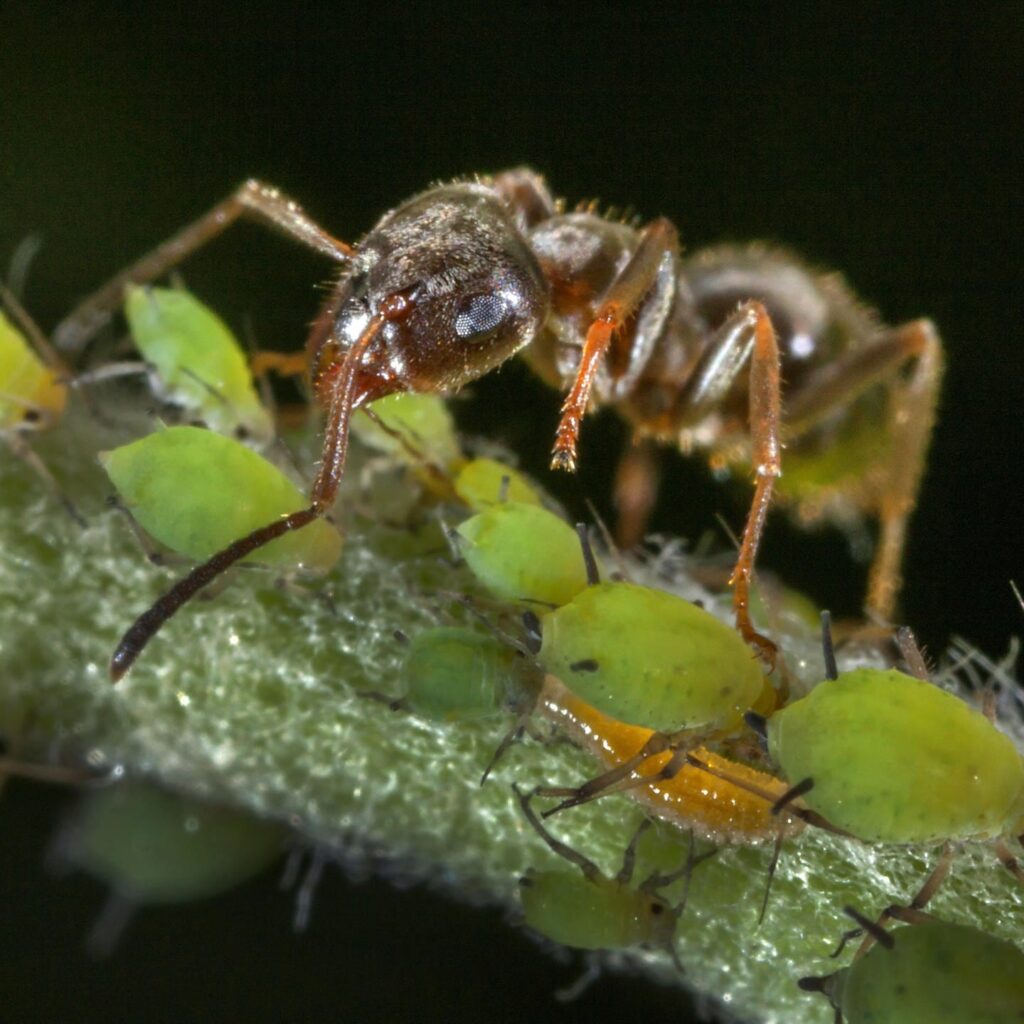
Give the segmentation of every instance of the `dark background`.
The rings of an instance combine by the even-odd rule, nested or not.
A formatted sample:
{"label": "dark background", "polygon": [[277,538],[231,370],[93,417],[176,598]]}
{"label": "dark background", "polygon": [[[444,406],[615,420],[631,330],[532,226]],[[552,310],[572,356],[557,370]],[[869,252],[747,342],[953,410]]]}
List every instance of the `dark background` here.
{"label": "dark background", "polygon": [[[0,267],[21,237],[41,231],[46,245],[32,269],[27,300],[44,325],[51,328],[80,296],[252,175],[278,184],[339,237],[356,238],[390,206],[436,179],[529,163],[571,200],[590,196],[673,218],[688,248],[723,239],[765,238],[784,242],[822,265],[838,267],[890,323],[930,315],[945,337],[949,365],[938,429],[908,553],[902,615],[937,652],[955,631],[998,656],[1021,622],[1006,581],[1024,578],[1020,544],[1022,317],[1020,81],[1024,10],[1019,4],[976,4],[949,15],[877,4],[771,6],[673,5],[671,17],[593,4],[578,11],[489,6],[470,16],[435,6],[366,11],[349,4],[74,4],[0,6]],[[535,957],[525,940],[484,915],[374,884],[347,889],[336,876],[325,885],[308,935],[291,937],[288,900],[267,883],[201,909],[146,914],[110,963],[92,966],[80,948],[99,890],[42,879],[41,849],[53,812],[32,790],[13,788],[4,799],[1,881],[5,919],[0,994],[10,1018],[119,1018],[391,1019],[680,1017],[677,996],[610,980],[567,1009],[550,1002],[550,992],[573,972]],[[265,347],[299,348],[325,263],[255,228],[242,227],[188,263],[189,282],[235,324],[250,316]],[[541,474],[557,417],[557,398],[517,366],[476,384],[460,412],[464,425],[504,440]],[[863,570],[851,565],[839,534],[803,535],[775,516],[764,549],[764,565],[787,565],[788,579],[837,611],[854,612],[863,593]],[[738,529],[745,513],[740,495],[713,484],[701,464],[674,458],[656,527],[697,539],[719,510]],[[580,478],[556,482],[560,494],[580,511],[586,494],[606,510],[612,459],[623,439],[613,414],[586,424]]]}

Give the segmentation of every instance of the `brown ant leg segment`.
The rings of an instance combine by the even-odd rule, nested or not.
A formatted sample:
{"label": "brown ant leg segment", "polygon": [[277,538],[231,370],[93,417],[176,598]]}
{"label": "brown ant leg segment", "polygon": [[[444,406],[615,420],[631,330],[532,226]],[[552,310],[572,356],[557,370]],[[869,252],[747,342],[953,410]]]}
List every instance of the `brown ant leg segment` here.
{"label": "brown ant leg segment", "polygon": [[632,257],[607,290],[588,331],[574,382],[564,401],[552,455],[551,468],[574,471],[576,463],[576,448],[581,421],[588,407],[592,384],[600,363],[611,347],[615,334],[628,323],[655,282],[664,257],[678,252],[678,239],[676,229],[667,219],[661,218],[648,225],[641,234],[640,242]]}
{"label": "brown ant leg segment", "polygon": [[615,476],[613,501],[616,512],[615,535],[616,543],[621,550],[633,550],[644,540],[652,511],[655,505],[659,488],[661,463],[658,447],[651,439],[640,438],[626,448],[619,461]]}
{"label": "brown ant leg segment", "polygon": [[[835,409],[847,404],[873,385],[892,382],[889,418],[892,453],[884,467],[885,481],[878,503],[880,538],[870,571],[866,610],[870,615],[884,622],[890,622],[901,582],[900,570],[908,519],[916,503],[935,416],[944,363],[942,343],[930,320],[917,320],[886,332],[872,345],[849,354],[806,381],[801,388],[787,396],[785,435],[789,440],[807,431]],[[913,359],[917,362],[907,382],[899,382],[896,376],[901,367]]]}
{"label": "brown ant leg segment", "polygon": [[540,791],[536,788],[525,795],[514,783],[512,788],[529,823],[553,852],[579,867],[585,878],[593,882],[601,881],[602,875],[599,868],[587,857],[558,840],[544,826],[531,807],[531,801]]}
{"label": "brown ant leg segment", "polygon": [[770,668],[774,667],[777,650],[776,645],[755,630],[749,615],[750,586],[757,551],[777,478],[781,475],[781,460],[779,430],[781,405],[779,355],[773,326],[765,308],[759,302],[752,302],[741,308],[740,313],[754,317],[754,342],[750,365],[750,427],[752,439],[752,462],[756,476],[756,486],[739,553],[730,581],[734,589],[733,604],[737,628],[746,642],[757,648],[758,654]]}
{"label": "brown ant leg segment", "polygon": [[250,359],[250,371],[254,377],[263,377],[271,371],[282,377],[295,376],[303,376],[308,370],[308,360],[305,351],[286,353],[266,350],[258,352],[252,355]]}
{"label": "brown ant leg segment", "polygon": [[118,682],[130,668],[149,641],[168,619],[201,590],[242,558],[291,531],[300,529],[322,516],[330,509],[338,490],[347,452],[349,420],[355,399],[356,375],[362,357],[386,322],[404,316],[409,301],[400,296],[393,296],[390,302],[383,303],[354,345],[346,352],[345,359],[332,373],[332,378],[325,388],[327,411],[321,466],[312,488],[310,506],[268,524],[237,540],[194,569],[163,595],[128,628],[115,649],[109,669],[112,681]]}
{"label": "brown ant leg segment", "polygon": [[[886,921],[898,916],[897,911],[907,910],[911,912],[922,911],[949,875],[953,858],[953,847],[950,842],[944,843],[935,867],[911,902],[906,907],[891,905],[885,909],[876,921],[876,928],[883,929]],[[855,959],[859,959],[874,945],[876,938],[873,930],[868,930],[855,955]],[[851,938],[856,937],[849,933]]]}
{"label": "brown ant leg segment", "polygon": [[298,204],[282,195],[277,189],[250,179],[233,194],[116,276],[77,306],[57,327],[52,336],[59,351],[78,353],[90,338],[110,320],[113,310],[120,305],[126,285],[155,279],[217,236],[241,216],[250,216],[262,223],[279,229],[305,245],[336,261],[343,262],[353,255],[354,248],[328,234],[307,216]]}

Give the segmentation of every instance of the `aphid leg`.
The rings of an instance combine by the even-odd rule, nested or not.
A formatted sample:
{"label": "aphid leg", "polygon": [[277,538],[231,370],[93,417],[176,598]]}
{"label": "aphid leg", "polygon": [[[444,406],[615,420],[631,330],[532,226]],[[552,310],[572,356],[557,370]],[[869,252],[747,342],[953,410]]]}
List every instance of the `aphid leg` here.
{"label": "aphid leg", "polygon": [[825,679],[835,681],[839,675],[836,659],[831,627],[831,613],[824,609],[821,613],[821,630],[822,646],[825,669]]}
{"label": "aphid leg", "polygon": [[926,682],[930,680],[930,672],[923,652],[910,628],[905,626],[898,628],[895,635],[897,644],[910,675]]}
{"label": "aphid leg", "polygon": [[610,350],[616,333],[626,325],[654,284],[666,254],[674,257],[678,250],[677,230],[667,219],[661,218],[651,223],[642,231],[639,243],[631,258],[609,287],[588,330],[573,384],[563,403],[561,420],[557,429],[551,464],[551,468],[574,471],[576,463],[576,448],[581,421],[587,410],[593,381],[601,362]]}
{"label": "aphid leg", "polygon": [[624,852],[621,868],[615,877],[615,881],[622,885],[627,886],[631,883],[635,867],[637,848],[640,840],[653,824],[650,819],[644,818],[638,826]]}
{"label": "aphid leg", "polygon": [[527,820],[553,852],[579,867],[584,876],[590,881],[598,881],[603,877],[598,867],[584,855],[563,843],[551,834],[536,815],[531,806],[532,799],[542,791],[536,788],[525,794],[513,783],[513,789]]}
{"label": "aphid leg", "polygon": [[55,329],[54,338],[57,348],[66,352],[79,352],[94,334],[106,324],[122,301],[125,286],[131,283],[141,283],[155,279],[217,236],[241,216],[250,216],[263,224],[275,227],[302,243],[332,259],[342,262],[350,258],[354,249],[325,232],[308,217],[298,204],[284,196],[277,189],[251,179],[241,186],[236,192],[135,263],[116,275],[105,285],[78,305]]}
{"label": "aphid leg", "polygon": [[[912,911],[922,911],[949,875],[952,864],[954,849],[950,842],[944,843],[935,867],[911,902],[903,908],[891,905],[885,909],[876,921],[877,929],[883,929],[885,922],[895,917],[894,910],[905,909]],[[876,941],[877,937],[874,930],[868,930],[855,955],[855,960],[864,955]]]}
{"label": "aphid leg", "polygon": [[614,481],[613,502],[616,512],[615,537],[617,545],[624,550],[633,550],[644,540],[651,514],[655,505],[659,488],[661,463],[659,447],[652,440],[645,438],[637,438],[626,448],[619,460]]}
{"label": "aphid leg", "polygon": [[595,959],[589,957],[585,968],[576,980],[564,987],[556,990],[553,994],[556,1001],[560,1003],[568,1003],[577,1000],[601,975],[601,969]]}
{"label": "aphid leg", "polygon": [[654,893],[669,886],[682,879],[684,884],[682,894],[673,911],[677,918],[681,918],[687,904],[691,887],[693,872],[699,865],[717,854],[719,848],[715,847],[701,854],[696,855],[696,840],[693,829],[690,828],[686,859],[681,867],[672,872],[666,873],[655,872],[638,887],[642,891]]}
{"label": "aphid leg", "polygon": [[513,725],[505,734],[489,760],[481,776],[479,783],[481,787],[485,784],[490,774],[510,747],[520,740],[526,729],[527,723],[534,710],[532,706],[519,715]]}
{"label": "aphid leg", "polygon": [[195,595],[241,559],[275,539],[307,525],[328,512],[337,493],[347,454],[350,415],[357,400],[357,372],[363,356],[385,323],[405,315],[407,304],[401,296],[382,303],[379,310],[368,323],[359,339],[348,350],[344,359],[323,383],[327,416],[320,469],[312,488],[309,506],[270,523],[237,540],[194,569],[163,595],[129,627],[116,648],[110,664],[110,676],[115,683],[122,678],[160,627]]}
{"label": "aphid leg", "polygon": [[631,777],[636,769],[647,760],[670,749],[678,738],[672,735],[654,732],[636,754],[605,772],[587,781],[578,787],[546,787],[539,790],[540,795],[553,797],[560,796],[566,797],[559,804],[543,813],[544,818],[591,801],[603,795],[648,784],[660,778],[667,778],[676,774],[685,761],[685,752],[677,751],[663,769],[654,775]]}
{"label": "aphid leg", "polygon": [[112,954],[129,923],[137,911],[139,905],[125,895],[112,890],[86,938],[86,950],[93,959],[104,959]]}
{"label": "aphid leg", "polygon": [[806,823],[840,836],[854,838],[851,834],[833,825],[820,815],[813,811],[794,802],[799,793],[794,791],[805,785],[807,780],[787,792],[780,799],[776,794],[749,781],[717,768],[690,753],[686,753],[685,758],[686,763],[765,800],[777,814],[785,813]]}
{"label": "aphid leg", "polygon": [[41,480],[54,499],[58,502],[77,525],[84,528],[88,523],[71,500],[63,491],[59,483],[44,462],[20,433],[13,431],[4,435],[0,439],[6,443],[14,455],[22,460]]}
{"label": "aphid leg", "polygon": [[763,923],[770,897],[773,881],[781,854],[782,846],[785,836],[785,828],[779,828],[773,846],[773,852],[769,865],[765,889],[758,915],[757,923],[758,927]]}
{"label": "aphid leg", "polygon": [[1024,872],[1017,858],[1012,852],[1004,840],[1000,839],[995,842],[994,847],[997,856],[1002,864],[1019,882],[1024,883]]}
{"label": "aphid leg", "polygon": [[752,462],[756,476],[755,490],[737,561],[730,580],[733,589],[733,603],[737,627],[744,639],[757,649],[759,655],[769,667],[773,668],[778,648],[755,630],[749,615],[750,587],[757,551],[777,478],[781,475],[781,451],[779,435],[780,411],[780,381],[779,356],[774,329],[766,311],[760,303],[752,302],[747,307],[755,317],[754,344],[750,364],[750,426],[752,441]]}
{"label": "aphid leg", "polygon": [[[870,617],[883,622],[890,622],[901,583],[901,566],[907,523],[916,503],[933,426],[943,368],[942,342],[930,321],[920,319],[885,332],[871,346],[852,352],[821,370],[787,396],[785,435],[787,441],[805,432],[837,408],[847,405],[873,385],[887,382],[890,386],[889,432],[892,439],[891,453],[884,467],[884,482],[877,500],[881,534],[870,571],[866,610]],[[896,375],[911,360],[916,362],[908,380],[899,382]]]}

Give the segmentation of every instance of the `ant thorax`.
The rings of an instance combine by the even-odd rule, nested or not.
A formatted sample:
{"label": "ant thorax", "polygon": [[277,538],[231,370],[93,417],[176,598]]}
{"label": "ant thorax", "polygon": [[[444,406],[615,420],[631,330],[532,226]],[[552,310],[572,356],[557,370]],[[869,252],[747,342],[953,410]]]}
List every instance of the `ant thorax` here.
{"label": "ant thorax", "polygon": [[[631,226],[585,212],[552,216],[529,232],[528,241],[551,287],[551,306],[545,324],[523,356],[540,377],[563,392],[575,378],[586,336],[604,295],[629,262],[640,241],[640,233]],[[676,293],[676,271],[673,253],[663,254],[655,282],[624,329],[616,337],[594,380],[594,398],[600,403],[620,401],[631,393],[656,347],[665,334]]]}

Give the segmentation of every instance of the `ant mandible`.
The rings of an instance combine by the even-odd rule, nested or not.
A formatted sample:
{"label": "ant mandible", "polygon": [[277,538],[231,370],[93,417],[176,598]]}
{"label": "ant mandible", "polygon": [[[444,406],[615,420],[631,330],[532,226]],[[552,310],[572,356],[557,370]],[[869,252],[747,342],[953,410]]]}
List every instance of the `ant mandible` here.
{"label": "ant mandible", "polygon": [[[55,330],[57,346],[78,351],[120,305],[125,285],[155,279],[244,214],[275,227],[342,265],[340,274],[312,327],[303,361],[326,419],[321,462],[307,506],[234,542],[179,581],[129,627],[111,659],[111,677],[120,679],[161,625],[195,594],[240,559],[291,530],[299,529],[330,511],[343,472],[352,410],[395,391],[451,392],[492,370],[521,349],[541,378],[567,390],[553,451],[552,468],[574,470],[581,418],[592,405],[613,404],[640,438],[710,451],[713,465],[746,460],[755,471],[756,487],[732,579],[737,629],[770,664],[776,648],[753,628],[747,605],[756,552],[778,477],[782,444],[813,462],[838,446],[856,448],[861,464],[789,494],[802,517],[872,512],[881,528],[866,601],[868,613],[887,621],[894,608],[907,520],[915,503],[933,421],[942,366],[941,342],[926,319],[887,329],[849,293],[838,277],[812,273],[787,253],[761,246],[713,248],[683,261],[673,223],[662,217],[640,229],[597,213],[594,204],[566,214],[538,175],[522,167],[489,177],[432,187],[387,214],[357,246],[331,237],[277,190],[253,180],[86,299]],[[617,489],[628,535],[641,531],[654,493],[649,451],[643,443],[626,454]],[[874,431],[885,441],[867,458],[855,442]],[[781,412],[780,379],[786,380],[786,410]],[[281,359],[277,368],[294,368],[294,360]]]}

